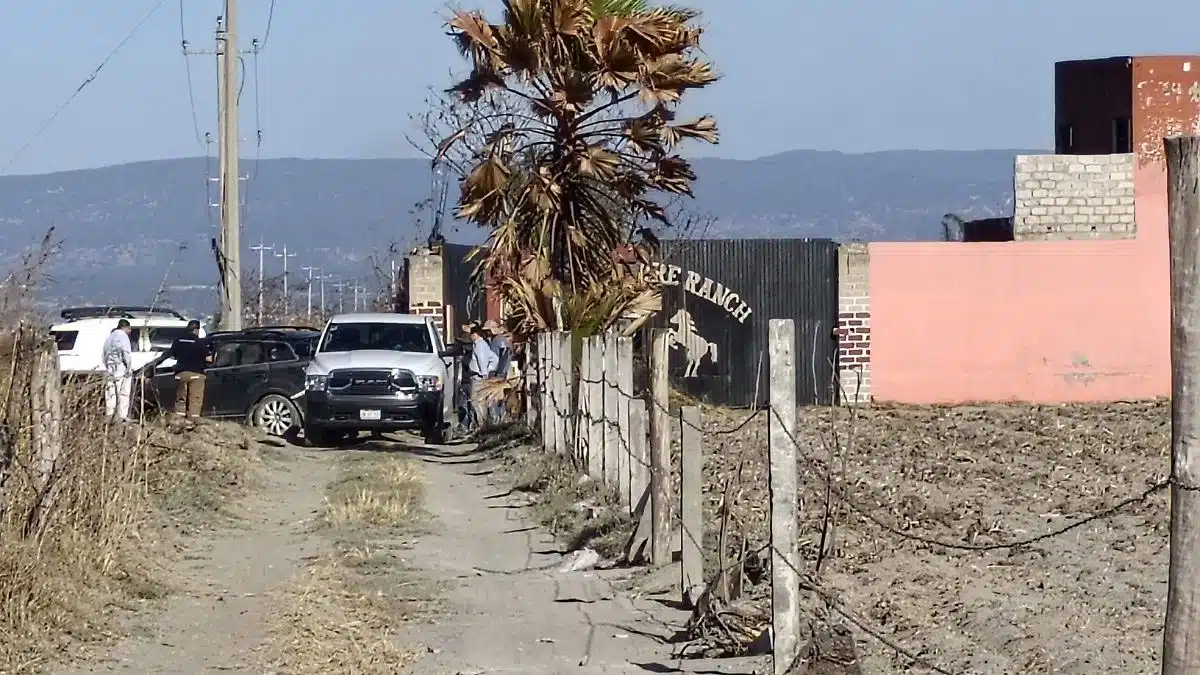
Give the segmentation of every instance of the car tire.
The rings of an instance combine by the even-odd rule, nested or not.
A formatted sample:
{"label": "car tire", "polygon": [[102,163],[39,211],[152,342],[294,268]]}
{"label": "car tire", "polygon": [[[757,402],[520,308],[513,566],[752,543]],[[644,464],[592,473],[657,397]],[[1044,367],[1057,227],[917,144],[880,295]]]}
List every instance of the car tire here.
{"label": "car tire", "polygon": [[300,413],[297,407],[286,397],[276,394],[268,394],[258,401],[253,407],[248,417],[251,426],[269,435],[279,437],[286,437],[292,435],[299,428]]}

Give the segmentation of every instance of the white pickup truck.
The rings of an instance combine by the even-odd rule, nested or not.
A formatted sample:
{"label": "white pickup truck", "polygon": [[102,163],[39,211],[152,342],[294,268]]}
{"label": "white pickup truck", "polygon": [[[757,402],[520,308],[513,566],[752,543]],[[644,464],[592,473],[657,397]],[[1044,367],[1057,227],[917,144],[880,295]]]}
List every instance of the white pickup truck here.
{"label": "white pickup truck", "polygon": [[334,316],[326,325],[306,371],[304,431],[310,446],[324,446],[361,431],[381,432],[403,430],[420,430],[428,443],[439,444],[446,442],[457,419],[458,370],[455,360],[463,353],[460,345],[446,345],[433,317],[383,313],[354,313]]}

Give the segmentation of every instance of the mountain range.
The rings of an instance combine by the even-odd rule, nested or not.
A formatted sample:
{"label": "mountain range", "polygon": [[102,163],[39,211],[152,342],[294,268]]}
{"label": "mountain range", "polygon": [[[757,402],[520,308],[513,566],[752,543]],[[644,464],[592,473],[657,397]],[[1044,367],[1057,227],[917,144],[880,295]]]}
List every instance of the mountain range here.
{"label": "mountain range", "polygon": [[[53,227],[62,249],[54,258],[48,295],[56,303],[109,302],[148,303],[161,288],[169,288],[171,301],[186,308],[212,307],[212,291],[185,288],[212,284],[216,273],[210,241],[216,235],[217,209],[216,161],[203,158],[184,158],[37,175],[0,176],[0,254],[10,268]],[[698,224],[678,235],[701,238],[824,238],[873,241],[936,240],[942,236],[941,218],[949,212],[970,219],[1012,214],[1014,156],[1040,150],[894,151],[860,154],[797,150],[752,160],[695,159],[696,197],[683,206]],[[394,257],[388,250],[407,251],[426,237],[434,214],[428,203],[434,188],[426,159],[283,159],[242,161],[243,245],[266,243],[276,250],[264,253],[267,276],[280,274],[284,245],[293,280],[305,275],[307,266],[338,278],[365,282],[372,277],[373,262]],[[443,232],[449,241],[472,244],[483,240],[480,228],[448,219]],[[258,252],[246,250],[245,267],[257,270]],[[456,198],[454,186],[449,187],[450,211]]]}

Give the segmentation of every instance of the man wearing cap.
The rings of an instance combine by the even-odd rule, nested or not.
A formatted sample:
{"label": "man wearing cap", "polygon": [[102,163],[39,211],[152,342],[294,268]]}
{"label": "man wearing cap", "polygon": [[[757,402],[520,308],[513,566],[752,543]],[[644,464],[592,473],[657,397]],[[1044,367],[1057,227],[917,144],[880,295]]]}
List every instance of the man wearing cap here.
{"label": "man wearing cap", "polygon": [[166,356],[175,359],[175,378],[176,382],[175,413],[190,420],[198,419],[201,415],[204,401],[206,381],[206,368],[211,359],[208,342],[199,336],[201,323],[197,320],[191,320],[188,324],[188,335],[175,340]]}
{"label": "man wearing cap", "polygon": [[[490,319],[484,323],[483,329],[490,335],[489,346],[497,358],[497,364],[490,376],[504,380],[508,379],[511,366],[511,344],[506,332],[498,322]],[[489,411],[490,420],[495,424],[503,421],[505,414],[505,400],[501,399],[490,406]]]}
{"label": "man wearing cap", "polygon": [[105,370],[104,377],[105,383],[104,392],[107,417],[112,420],[129,421],[130,399],[132,387],[132,351],[130,337],[132,330],[130,322],[126,319],[120,319],[117,326],[106,339],[102,348],[102,362]]}

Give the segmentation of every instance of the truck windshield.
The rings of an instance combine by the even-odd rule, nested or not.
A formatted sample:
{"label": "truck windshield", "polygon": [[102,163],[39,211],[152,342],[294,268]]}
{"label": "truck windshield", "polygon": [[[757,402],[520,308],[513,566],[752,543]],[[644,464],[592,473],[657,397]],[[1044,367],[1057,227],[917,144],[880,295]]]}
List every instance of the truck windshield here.
{"label": "truck windshield", "polygon": [[331,324],[316,351],[321,353],[372,350],[382,350],[417,353],[433,353],[433,346],[426,324],[372,323]]}

